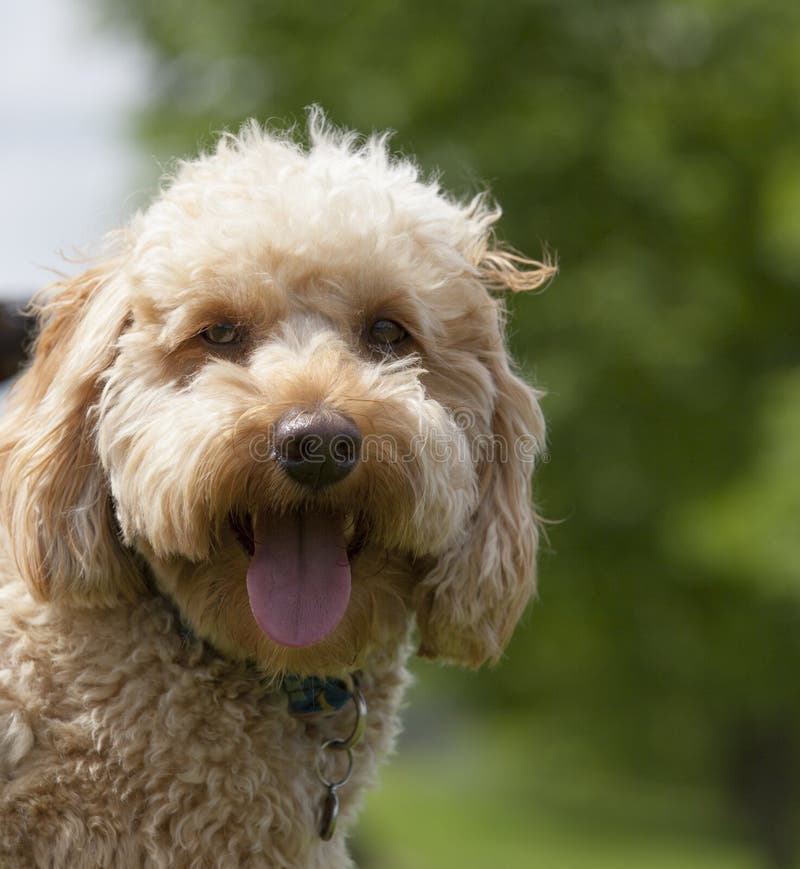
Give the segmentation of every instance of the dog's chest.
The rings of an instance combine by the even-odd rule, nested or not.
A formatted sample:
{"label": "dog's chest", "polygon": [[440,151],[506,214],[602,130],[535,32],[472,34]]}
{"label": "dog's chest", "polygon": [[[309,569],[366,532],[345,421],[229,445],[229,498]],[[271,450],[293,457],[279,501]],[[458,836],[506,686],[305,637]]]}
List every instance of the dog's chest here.
{"label": "dog's chest", "polygon": [[[340,792],[342,804],[339,832],[332,842],[321,842],[318,833],[324,791],[315,772],[315,761],[327,727],[337,728],[335,720],[314,728],[290,714],[282,691],[266,688],[255,675],[183,646],[170,633],[153,639],[154,626],[142,623],[130,634],[119,633],[114,643],[103,629],[104,649],[90,641],[63,642],[55,654],[57,670],[71,673],[69,682],[53,682],[53,667],[49,666],[50,693],[40,709],[19,709],[30,725],[31,744],[11,770],[0,800],[0,853],[36,855],[55,866],[184,866],[212,864],[216,866],[349,866],[342,834],[355,814],[359,795],[372,775],[375,759],[387,751],[395,732],[396,712],[405,678],[397,651],[364,678],[371,716],[363,742],[355,752],[353,778]],[[25,694],[42,697],[41,674],[30,673],[14,690],[22,707]],[[163,618],[154,627],[167,629]],[[19,641],[28,647],[31,637]],[[123,638],[136,635],[136,643]]]}

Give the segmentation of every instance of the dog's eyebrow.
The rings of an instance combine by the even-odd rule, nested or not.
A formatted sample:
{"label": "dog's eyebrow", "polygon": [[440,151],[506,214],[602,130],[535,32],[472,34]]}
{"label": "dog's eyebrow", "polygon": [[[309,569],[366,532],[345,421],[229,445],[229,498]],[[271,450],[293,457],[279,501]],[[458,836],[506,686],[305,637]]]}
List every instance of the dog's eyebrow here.
{"label": "dog's eyebrow", "polygon": [[285,313],[285,305],[271,293],[262,293],[240,294],[206,294],[204,298],[188,301],[166,314],[157,339],[157,345],[167,352],[171,352],[185,342],[215,323],[228,323],[264,331],[270,329]]}
{"label": "dog's eyebrow", "polygon": [[371,296],[363,300],[361,307],[361,319],[366,326],[379,319],[393,320],[400,323],[410,332],[418,336],[423,336],[430,331],[426,326],[426,320],[430,318],[430,311],[425,315],[425,307],[409,293],[405,293],[397,291],[384,291],[380,292],[372,291]]}

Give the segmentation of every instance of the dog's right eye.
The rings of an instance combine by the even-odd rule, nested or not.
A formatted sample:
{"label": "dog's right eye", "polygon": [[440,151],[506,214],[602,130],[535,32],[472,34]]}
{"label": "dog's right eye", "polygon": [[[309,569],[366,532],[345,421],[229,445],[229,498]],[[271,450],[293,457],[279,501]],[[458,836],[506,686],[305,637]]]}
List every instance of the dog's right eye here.
{"label": "dog's right eye", "polygon": [[241,332],[240,328],[230,323],[217,323],[200,332],[200,336],[209,344],[215,346],[229,346],[238,344],[241,340]]}

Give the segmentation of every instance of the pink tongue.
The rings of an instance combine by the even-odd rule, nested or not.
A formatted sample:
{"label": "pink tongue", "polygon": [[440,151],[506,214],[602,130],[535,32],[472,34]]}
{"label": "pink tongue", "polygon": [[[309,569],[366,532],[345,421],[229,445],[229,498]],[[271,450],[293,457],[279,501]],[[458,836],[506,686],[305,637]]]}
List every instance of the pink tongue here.
{"label": "pink tongue", "polygon": [[304,647],[320,642],[334,630],[345,613],[350,597],[351,574],[340,520],[328,515],[311,513],[299,513],[286,516],[266,515],[259,520],[254,530],[255,550],[247,574],[247,586],[251,610],[259,626],[273,641],[288,647]]}

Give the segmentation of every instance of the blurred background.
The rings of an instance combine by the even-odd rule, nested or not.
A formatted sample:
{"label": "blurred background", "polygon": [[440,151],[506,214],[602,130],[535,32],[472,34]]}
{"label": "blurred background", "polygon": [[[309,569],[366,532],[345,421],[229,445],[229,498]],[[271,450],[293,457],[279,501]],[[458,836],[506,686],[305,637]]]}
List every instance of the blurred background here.
{"label": "blurred background", "polygon": [[[190,154],[247,117],[302,124],[304,106],[318,101],[337,123],[366,131],[393,127],[395,148],[443,171],[445,186],[466,196],[489,185],[505,209],[500,235],[535,258],[546,243],[558,256],[562,274],[545,292],[513,299],[512,345],[528,377],[548,390],[549,456],[537,471],[537,499],[551,523],[540,563],[540,595],[496,671],[465,673],[416,662],[405,737],[367,805],[353,845],[361,869],[673,867],[790,867],[800,865],[800,256],[800,5],[794,0],[509,0],[493,4],[471,0],[344,0],[326,4],[297,0],[34,0],[5,9],[0,82],[0,284],[7,299],[21,299],[50,279],[41,266],[71,271],[55,249],[86,244],[146,199],[171,156]],[[18,341],[5,330],[4,359]],[[1,329],[19,328],[5,313]]]}

